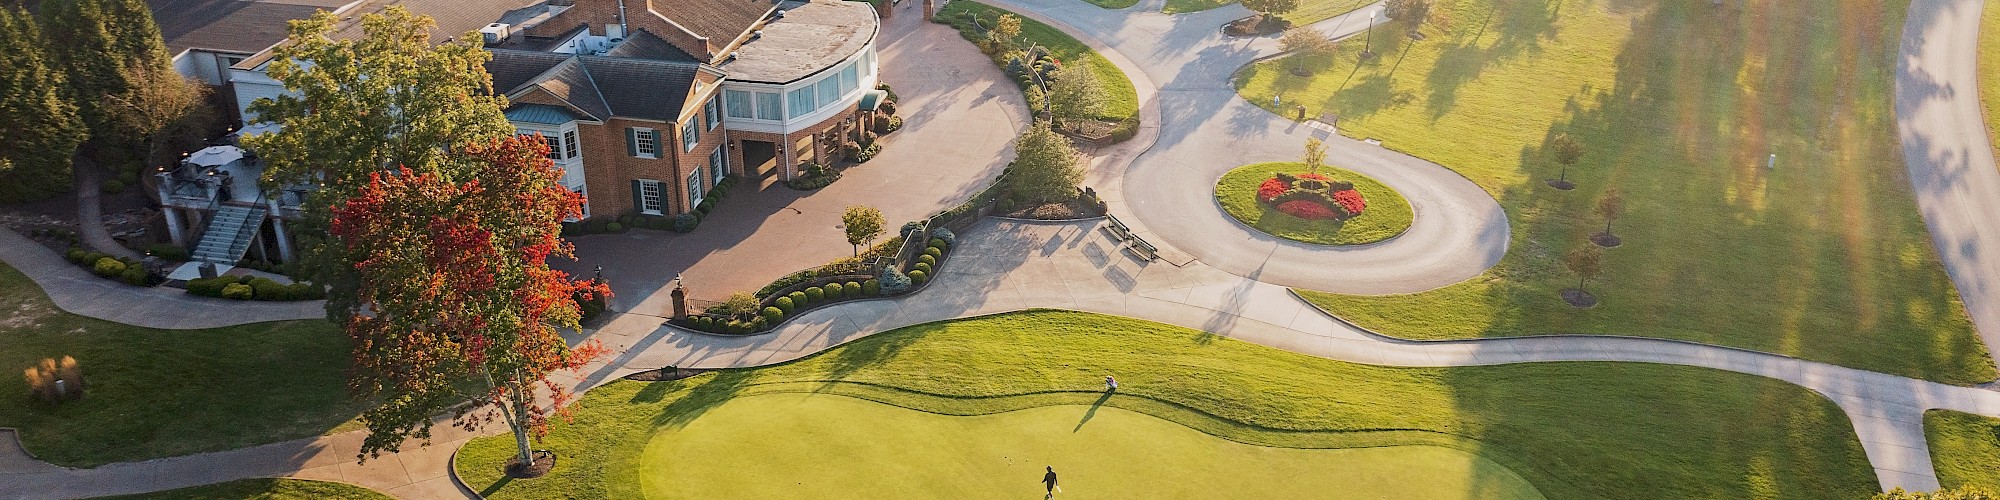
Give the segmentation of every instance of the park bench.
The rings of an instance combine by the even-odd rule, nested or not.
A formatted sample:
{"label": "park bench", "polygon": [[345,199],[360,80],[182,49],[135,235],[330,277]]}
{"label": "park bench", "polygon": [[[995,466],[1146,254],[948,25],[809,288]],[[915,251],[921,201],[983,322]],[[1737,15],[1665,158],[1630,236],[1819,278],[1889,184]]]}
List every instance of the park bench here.
{"label": "park bench", "polygon": [[1114,216],[1107,214],[1106,219],[1109,222],[1106,228],[1114,237],[1120,241],[1127,241],[1135,239],[1129,228]]}

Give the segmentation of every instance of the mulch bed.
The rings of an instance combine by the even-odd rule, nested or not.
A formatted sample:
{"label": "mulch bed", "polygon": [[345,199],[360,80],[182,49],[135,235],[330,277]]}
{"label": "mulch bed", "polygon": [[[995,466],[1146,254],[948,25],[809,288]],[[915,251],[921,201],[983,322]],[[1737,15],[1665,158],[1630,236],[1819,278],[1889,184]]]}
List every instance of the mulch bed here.
{"label": "mulch bed", "polygon": [[1260,14],[1233,21],[1224,25],[1223,30],[1226,35],[1233,36],[1261,36],[1279,33],[1290,27],[1291,23],[1282,19],[1278,19],[1273,22],[1265,22],[1265,16]]}
{"label": "mulch bed", "polygon": [[1596,305],[1598,301],[1593,295],[1586,291],[1578,289],[1565,289],[1561,291],[1561,295],[1564,301],[1575,307],[1582,308],[1588,308]]}
{"label": "mulch bed", "polygon": [[635,373],[623,377],[624,379],[636,381],[667,381],[683,379],[711,371],[707,369],[687,369],[675,367],[666,367],[664,368]]}
{"label": "mulch bed", "polygon": [[1616,247],[1622,245],[1622,239],[1614,235],[1607,232],[1600,232],[1590,236],[1590,241],[1601,247],[1608,248]]}
{"label": "mulch bed", "polygon": [[552,451],[540,450],[533,450],[531,454],[533,458],[533,464],[524,464],[519,461],[518,457],[509,459],[505,466],[505,472],[507,476],[512,478],[527,479],[537,478],[545,475],[552,470],[556,463],[556,458]]}
{"label": "mulch bed", "polygon": [[1550,187],[1561,190],[1571,190],[1575,188],[1575,184],[1572,182],[1564,180],[1548,180],[1547,183]]}
{"label": "mulch bed", "polygon": [[1067,202],[1051,203],[1023,207],[998,214],[1004,217],[1023,219],[1044,220],[1066,220],[1098,216],[1094,209],[1086,206],[1079,200],[1072,200]]}

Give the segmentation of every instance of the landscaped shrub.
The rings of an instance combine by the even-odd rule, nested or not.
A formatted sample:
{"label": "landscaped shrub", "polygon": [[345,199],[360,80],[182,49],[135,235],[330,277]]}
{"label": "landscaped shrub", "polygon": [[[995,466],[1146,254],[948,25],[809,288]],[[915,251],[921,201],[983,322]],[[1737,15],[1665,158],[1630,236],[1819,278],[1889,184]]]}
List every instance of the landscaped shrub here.
{"label": "landscaped shrub", "polygon": [[760,318],[771,324],[781,322],[786,316],[786,312],[776,307],[767,307],[762,310]]}
{"label": "landscaped shrub", "polygon": [[178,261],[184,262],[189,260],[189,252],[185,249],[179,246],[168,244],[154,244],[146,247],[146,253],[152,256],[167,260]]}
{"label": "landscaped shrub", "polygon": [[933,265],[937,262],[937,257],[929,254],[922,254],[924,255],[919,255],[918,260],[919,264]]}
{"label": "landscaped shrub", "polygon": [[937,247],[927,247],[923,254],[935,258],[943,256],[943,251]]}
{"label": "landscaped shrub", "polygon": [[287,286],[267,278],[257,277],[246,283],[253,289],[253,297],[260,301],[275,301],[292,300]]}
{"label": "landscaped shrub", "polygon": [[705,215],[712,212],[714,204],[714,196],[710,196],[709,198],[704,200],[697,204],[695,209],[697,212]]}
{"label": "landscaped shrub", "polygon": [[597,234],[606,232],[606,227],[613,221],[602,219],[596,219],[585,222],[585,232],[588,234]]}
{"label": "landscaped shrub", "polygon": [[818,303],[825,300],[825,292],[823,288],[815,286],[805,289],[804,292],[810,303]]}
{"label": "landscaped shrub", "polygon": [[899,116],[889,116],[885,118],[879,119],[875,122],[875,129],[878,134],[886,134],[894,132],[898,130],[903,126],[904,122],[903,118]]}
{"label": "landscaped shrub", "polygon": [[121,276],[128,266],[125,263],[113,257],[101,257],[94,261],[93,268],[93,272],[101,277],[114,278]]}
{"label": "landscaped shrub", "polygon": [[924,270],[912,270],[907,276],[910,281],[914,284],[924,284],[928,279],[928,273]]}
{"label": "landscaped shrub", "polygon": [[[287,286],[287,294],[291,300],[317,300],[324,299],[325,292],[323,288],[308,282],[295,282]],[[587,320],[593,318],[604,310],[603,299],[599,298],[593,305],[589,304],[584,305],[580,310],[583,319]]]}
{"label": "landscaped shrub", "polygon": [[836,282],[827,284],[822,286],[827,300],[832,301],[840,300],[846,293],[844,286],[840,283]]}
{"label": "landscaped shrub", "polygon": [[789,297],[780,297],[775,300],[773,305],[785,313],[789,314],[795,311],[796,307],[795,302]]}
{"label": "landscaped shrub", "polygon": [[625,228],[624,224],[617,222],[612,222],[607,224],[606,229],[608,232],[615,233],[619,233],[624,232]]}
{"label": "landscaped shrub", "polygon": [[698,225],[700,221],[699,216],[693,213],[682,213],[674,216],[672,231],[679,233],[687,233],[693,231]]}
{"label": "landscaped shrub", "polygon": [[845,295],[850,298],[857,298],[869,295],[862,284],[858,282],[850,281],[843,285]]}
{"label": "landscaped shrub", "polygon": [[65,259],[74,264],[81,265],[91,262],[84,259],[90,253],[79,247],[71,247],[65,254]]}
{"label": "landscaped shrub", "polygon": [[921,271],[927,273],[931,272],[933,268],[933,264],[926,262],[919,262],[913,266],[913,271]]}
{"label": "landscaped shrub", "polygon": [[234,300],[250,300],[254,295],[254,291],[250,285],[238,283],[231,283],[224,286],[221,291],[221,297]]}
{"label": "landscaped shrub", "polygon": [[759,316],[752,319],[749,323],[745,333],[761,332],[768,328],[772,323],[762,316]]}
{"label": "landscaped shrub", "polygon": [[233,277],[218,277],[216,278],[198,278],[187,281],[186,286],[187,293],[199,296],[214,297],[221,297],[224,285],[236,283]]}
{"label": "landscaped shrub", "polygon": [[24,370],[24,376],[32,396],[47,402],[60,402],[65,400],[83,397],[85,385],[78,363],[73,357],[65,356],[59,361],[49,358],[45,358],[35,365]]}
{"label": "landscaped shrub", "polygon": [[137,264],[131,264],[126,266],[125,270],[120,274],[120,279],[128,284],[139,286],[149,286],[153,284],[151,274],[146,270],[145,266]]}
{"label": "landscaped shrub", "polygon": [[691,323],[694,329],[706,332],[715,332],[715,321],[713,317],[704,315],[698,315],[691,318]]}
{"label": "landscaped shrub", "polygon": [[892,267],[887,267],[881,273],[879,289],[881,293],[890,295],[899,294],[908,290],[911,285],[911,281],[909,277]]}
{"label": "landscaped shrub", "polygon": [[796,307],[801,308],[808,307],[813,303],[804,291],[793,291],[786,296],[792,300]]}
{"label": "landscaped shrub", "polygon": [[931,232],[931,236],[936,239],[943,240],[947,246],[955,245],[956,241],[956,234],[947,228],[940,227],[938,228],[934,228]]}
{"label": "landscaped shrub", "polygon": [[928,246],[933,247],[944,249],[944,248],[948,248],[949,244],[950,243],[941,238],[934,237],[928,242]]}
{"label": "landscaped shrub", "polygon": [[869,279],[862,283],[862,293],[866,296],[876,296],[881,294],[881,288],[880,281],[876,279]]}

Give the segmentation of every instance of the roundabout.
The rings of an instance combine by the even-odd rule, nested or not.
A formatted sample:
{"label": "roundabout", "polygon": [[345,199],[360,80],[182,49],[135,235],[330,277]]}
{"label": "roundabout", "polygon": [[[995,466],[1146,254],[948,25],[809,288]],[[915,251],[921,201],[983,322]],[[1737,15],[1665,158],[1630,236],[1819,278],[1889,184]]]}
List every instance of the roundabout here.
{"label": "roundabout", "polygon": [[[1323,167],[1315,174],[1308,174],[1303,164],[1292,162],[1272,162],[1247,165],[1231,170],[1216,182],[1216,202],[1225,212],[1239,222],[1264,233],[1294,241],[1323,245],[1364,245],[1392,239],[1409,229],[1414,215],[1409,202],[1393,189],[1361,174],[1339,168]],[[1353,201],[1329,203],[1294,200],[1290,198],[1314,198],[1318,196],[1291,196],[1286,193],[1298,181],[1286,181],[1288,177],[1304,179],[1310,185],[1314,180],[1344,189],[1334,189],[1329,195],[1337,198],[1351,192],[1362,208],[1358,210],[1340,206]]]}

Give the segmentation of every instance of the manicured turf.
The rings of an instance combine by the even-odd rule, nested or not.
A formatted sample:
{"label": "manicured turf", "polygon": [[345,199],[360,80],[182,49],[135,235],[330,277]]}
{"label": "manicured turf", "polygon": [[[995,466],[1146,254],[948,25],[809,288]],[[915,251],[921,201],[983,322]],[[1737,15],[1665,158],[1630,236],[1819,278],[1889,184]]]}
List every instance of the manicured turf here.
{"label": "manicured turf", "polygon": [[1982,10],[1979,38],[1977,64],[1979,96],[1984,112],[1986,128],[1992,145],[1996,148],[1996,153],[2000,153],[2000,5],[1986,5]]}
{"label": "manicured turf", "polygon": [[1362,215],[1346,221],[1309,220],[1283,213],[1258,201],[1255,196],[1259,186],[1276,172],[1295,173],[1304,172],[1303,162],[1272,162],[1247,165],[1231,170],[1217,182],[1215,197],[1228,214],[1244,224],[1271,235],[1302,242],[1326,245],[1354,245],[1378,242],[1401,234],[1411,225],[1413,217],[1411,205],[1399,193],[1371,178],[1343,169],[1323,167],[1321,173],[1337,180],[1352,182],[1368,204]]}
{"label": "manicured turf", "polygon": [[[1301,0],[1297,9],[1280,17],[1293,21],[1295,25],[1306,25],[1346,13],[1373,2],[1366,0]],[[1216,8],[1236,2],[1219,0],[1168,0],[1161,12],[1169,14],[1195,12]]]}
{"label": "manicured turf", "polygon": [[[230,449],[328,433],[359,414],[360,408],[346,395],[345,378],[349,342],[340,331],[324,321],[275,322],[205,330],[154,330],[73,315],[57,309],[33,282],[12,268],[0,264],[0,338],[0,367],[8,370],[0,379],[0,426],[17,427],[25,446],[41,459],[61,465],[79,467]],[[43,359],[66,355],[77,358],[89,388],[84,399],[53,406],[29,400],[21,370]]]}
{"label": "manicured turf", "polygon": [[[456,468],[472,489],[496,498],[639,497],[658,464],[644,461],[654,437],[696,428],[720,406],[736,398],[760,394],[815,393],[851,396],[928,412],[955,415],[985,415],[1045,406],[1096,404],[1105,374],[1117,375],[1122,389],[1103,405],[1142,413],[1241,443],[1288,448],[1351,448],[1406,445],[1440,446],[1473,453],[1512,470],[1550,498],[1861,498],[1874,491],[1875,479],[1847,419],[1832,403],[1807,390],[1770,379],[1704,369],[1649,364],[1556,363],[1441,369],[1382,368],[1315,358],[1156,323],[1094,314],[1041,310],[914,326],[866,338],[792,363],[763,368],[725,371],[674,382],[617,382],[589,391],[574,423],[557,425],[539,446],[557,451],[560,466],[549,476],[529,481],[502,481],[499,466],[512,451],[511,437],[475,439],[459,451]],[[896,456],[856,456],[851,448],[824,446],[816,436],[797,435],[786,459],[868,476]],[[777,461],[747,445],[679,460]],[[821,484],[793,482],[801,495],[840,495]],[[874,413],[839,418],[838,425],[872,426]],[[731,478],[673,476],[666,481],[739,481]],[[743,474],[803,474],[766,466]],[[1161,467],[1186,468],[1162,456]],[[1022,455],[1033,466],[1048,459]],[[1127,484],[1125,478],[1106,478],[1107,484]],[[966,454],[957,461],[992,458]]]}
{"label": "manicured turf", "polygon": [[[1129,79],[1116,66],[1081,42],[1061,31],[1033,19],[1022,17],[1018,46],[1038,45],[1047,49],[1052,56],[1066,65],[1085,64],[1096,74],[1108,97],[1104,112],[1097,119],[1110,122],[1118,122],[1136,116],[1138,109],[1136,92]],[[936,18],[947,22],[969,39],[983,39],[984,33],[964,18],[965,13],[972,13],[983,26],[991,27],[1001,15],[1010,11],[967,0],[955,0],[939,11]]]}
{"label": "manicured turf", "polygon": [[[1454,168],[1500,200],[1513,227],[1507,257],[1485,275],[1445,288],[1412,295],[1363,297],[1308,294],[1317,304],[1359,325],[1402,338],[1450,338],[1568,333],[1596,333],[1674,338],[1771,352],[1962,385],[1994,379],[1995,371],[1933,249],[1913,196],[1892,119],[1892,75],[1905,1],[1753,2],[1748,9],[1715,8],[1705,2],[1589,3],[1464,1],[1439,3],[1453,30],[1426,28],[1427,40],[1412,43],[1400,36],[1374,37],[1379,58],[1357,65],[1358,44],[1346,41],[1336,54],[1305,61],[1318,70],[1310,79],[1289,76],[1290,58],[1261,63],[1241,71],[1238,90],[1251,102],[1265,107],[1281,91],[1287,107],[1303,102],[1314,116],[1331,111],[1346,135],[1381,139],[1389,147]],[[1589,287],[1602,303],[1587,311],[1571,308],[1558,295],[1577,281],[1557,260],[1606,225],[1591,209],[1611,186],[1626,192],[1627,214],[1614,226],[1625,245],[1606,252],[1604,274]],[[1580,140],[1587,152],[1567,176],[1579,189],[1559,192],[1542,183],[1559,175],[1545,141],[1563,131]],[[1774,152],[1776,169],[1764,168]]]}
{"label": "manicured turf", "polygon": [[[1492,462],[1460,450],[1430,446],[1398,446],[1351,449],[1305,449],[1264,447],[1231,442],[1144,414],[1116,408],[1075,405],[1041,407],[993,415],[968,417],[931,414],[842,396],[791,394],[739,397],[714,408],[685,427],[653,435],[641,459],[643,490],[648,498],[924,498],[952,491],[957,498],[1020,498],[1045,491],[1035,481],[1052,465],[1066,494],[1083,497],[1190,498],[1219,495],[1236,498],[1288,498],[1307,492],[1338,492],[1350,498],[1541,498],[1540,494],[1517,475]],[[798,452],[803,438],[816,452]],[[798,484],[815,485],[802,492]]]}
{"label": "manicured turf", "polygon": [[343,483],[324,481],[288,479],[254,478],[147,494],[111,497],[104,497],[100,500],[320,500],[388,500],[393,497],[362,487]]}
{"label": "manicured turf", "polygon": [[1121,9],[1130,7],[1137,4],[1138,0],[1084,0],[1087,2],[1100,7],[1108,9]]}
{"label": "manicured turf", "polygon": [[2000,490],[2000,474],[1995,471],[1996,464],[2000,464],[2000,419],[1949,410],[1930,410],[1925,413],[1924,426],[1934,467],[1940,484],[1946,488],[1955,488],[1968,485]]}

